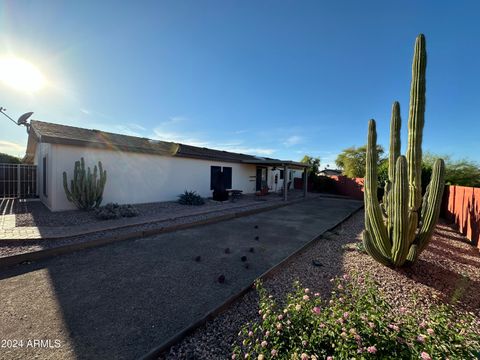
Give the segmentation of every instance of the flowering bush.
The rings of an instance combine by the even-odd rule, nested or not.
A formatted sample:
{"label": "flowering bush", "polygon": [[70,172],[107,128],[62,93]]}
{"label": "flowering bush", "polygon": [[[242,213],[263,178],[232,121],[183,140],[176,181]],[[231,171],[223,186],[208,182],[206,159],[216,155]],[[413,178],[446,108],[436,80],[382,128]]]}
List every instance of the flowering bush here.
{"label": "flowering bush", "polygon": [[355,276],[351,279],[345,274],[344,277],[333,280],[334,286],[330,300],[325,300],[318,294],[302,288],[298,282],[295,285],[296,291],[288,295],[285,306],[280,306],[266,291],[258,281],[256,287],[259,294],[259,319],[242,327],[237,341],[233,346],[232,359],[296,359],[300,360],[366,359],[382,358],[397,359],[475,359],[479,356],[480,342],[479,320],[471,313],[458,312],[448,305],[433,305],[428,309],[417,310],[401,308],[393,309],[382,295],[371,279]]}

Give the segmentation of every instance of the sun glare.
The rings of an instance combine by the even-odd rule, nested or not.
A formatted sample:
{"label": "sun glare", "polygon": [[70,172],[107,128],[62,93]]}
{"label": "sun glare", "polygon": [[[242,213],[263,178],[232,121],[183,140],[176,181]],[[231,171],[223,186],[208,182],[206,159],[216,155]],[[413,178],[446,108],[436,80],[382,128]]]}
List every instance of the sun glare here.
{"label": "sun glare", "polygon": [[13,88],[20,91],[31,92],[35,92],[43,88],[46,84],[46,80],[42,73],[32,64],[25,60],[18,58],[12,57],[10,58],[6,58],[0,59],[0,81]]}

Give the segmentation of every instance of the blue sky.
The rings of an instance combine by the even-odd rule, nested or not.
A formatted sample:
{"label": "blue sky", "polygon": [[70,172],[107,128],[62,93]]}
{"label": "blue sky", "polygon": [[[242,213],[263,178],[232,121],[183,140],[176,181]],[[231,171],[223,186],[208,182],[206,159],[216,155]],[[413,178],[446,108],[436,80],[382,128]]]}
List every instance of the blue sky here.
{"label": "blue sky", "polygon": [[[423,146],[425,150],[480,161],[479,81],[480,29],[478,18],[480,7],[476,1],[282,1],[211,1],[191,0],[125,2],[113,1],[0,1],[0,56],[16,56],[32,62],[44,75],[48,85],[34,94],[12,89],[0,81],[0,103],[14,119],[26,111],[34,111],[35,119],[261,155],[297,160],[305,154],[321,157],[322,165],[333,164],[337,154],[345,147],[365,144],[368,118],[376,118],[380,143],[387,147],[391,104],[395,99],[401,102],[405,145],[411,65],[415,36],[422,31],[426,35],[428,56],[427,77],[427,107]],[[25,129],[16,127],[5,118],[0,120],[0,151],[22,155],[26,142]]]}

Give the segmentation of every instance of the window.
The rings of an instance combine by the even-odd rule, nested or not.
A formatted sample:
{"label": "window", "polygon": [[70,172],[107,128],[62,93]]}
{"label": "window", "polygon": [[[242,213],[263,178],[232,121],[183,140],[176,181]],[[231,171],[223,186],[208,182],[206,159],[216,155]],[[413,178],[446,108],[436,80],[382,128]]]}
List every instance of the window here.
{"label": "window", "polygon": [[284,178],[284,170],[280,170],[280,179],[283,180]]}
{"label": "window", "polygon": [[221,167],[219,166],[211,166],[211,175],[210,190],[213,190],[215,185],[216,184],[218,175],[221,171]]}
{"label": "window", "polygon": [[43,157],[42,170],[42,180],[43,194],[46,198],[48,196],[47,193],[47,160],[46,156]]}
{"label": "window", "polygon": [[230,167],[223,167],[224,179],[225,183],[224,184],[226,189],[231,189],[232,187],[232,168]]}
{"label": "window", "polygon": [[218,166],[211,166],[211,175],[210,186],[210,190],[213,190],[217,181],[218,177],[220,173],[223,173],[224,185],[225,189],[231,189],[232,187],[232,167],[223,167],[223,171],[222,172],[222,167]]}

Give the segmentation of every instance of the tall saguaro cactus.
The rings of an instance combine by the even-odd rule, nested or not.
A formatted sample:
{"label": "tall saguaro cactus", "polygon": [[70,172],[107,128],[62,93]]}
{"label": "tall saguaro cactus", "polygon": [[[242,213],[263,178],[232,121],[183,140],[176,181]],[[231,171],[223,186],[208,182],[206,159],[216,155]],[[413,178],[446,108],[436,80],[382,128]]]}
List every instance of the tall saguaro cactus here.
{"label": "tall saguaro cactus", "polygon": [[98,162],[98,170],[96,164],[92,173],[89,166],[86,171],[85,166],[84,157],[80,160],[75,162],[74,173],[73,179],[70,183],[70,190],[68,187],[67,176],[66,172],[63,172],[63,185],[68,200],[76,205],[78,209],[87,210],[97,207],[101,204],[103,197],[103,193],[107,177],[106,170],[103,170],[102,163]]}
{"label": "tall saguaro cactus", "polygon": [[406,157],[400,154],[400,130],[401,126],[400,107],[398,102],[393,103],[390,131],[390,147],[388,179],[386,183],[382,211],[377,196],[377,163],[376,124],[374,119],[370,120],[368,130],[367,154],[364,197],[365,207],[365,230],[363,234],[363,241],[366,251],[376,260],[385,265],[398,267],[413,263],[421,252],[426,248],[431,237],[439,215],[444,186],[445,165],[443,159],[438,159],[433,166],[432,177],[422,201],[421,173],[422,159],[422,142],[424,122],[425,97],[426,48],[424,35],[420,34],[416,40],[412,70],[412,76],[408,125],[408,140]]}

